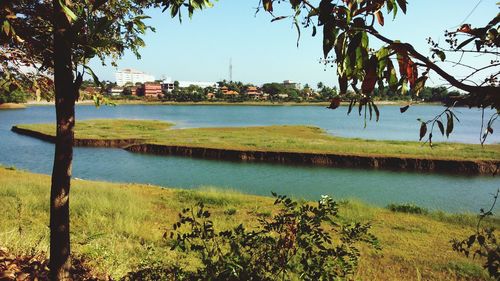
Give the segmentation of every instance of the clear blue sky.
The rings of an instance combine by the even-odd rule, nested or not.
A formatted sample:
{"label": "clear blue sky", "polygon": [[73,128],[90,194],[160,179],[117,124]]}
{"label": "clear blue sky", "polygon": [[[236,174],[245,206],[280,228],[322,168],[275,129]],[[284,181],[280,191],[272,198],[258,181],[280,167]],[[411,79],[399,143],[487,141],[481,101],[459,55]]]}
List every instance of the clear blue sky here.
{"label": "clear blue sky", "polygon": [[[218,81],[229,78],[228,70],[230,57],[233,62],[233,80],[259,84],[266,82],[289,80],[315,85],[320,81],[332,86],[337,84],[335,70],[319,63],[322,53],[321,31],[316,37],[311,37],[311,29],[304,30],[298,48],[296,47],[297,34],[290,19],[270,23],[271,16],[262,11],[255,16],[255,10],[258,0],[218,0],[213,8],[197,12],[190,21],[186,14],[182,23],[159,10],[152,10],[148,13],[152,18],[147,22],[156,28],[156,33],[149,32],[144,38],[147,47],[141,49],[142,59],[138,61],[133,54],[127,53],[118,63],[118,69],[133,68],[152,74],[158,79],[164,75],[177,80],[204,81]],[[429,49],[425,38],[430,37],[444,42],[444,30],[454,30],[462,23],[477,4],[480,3],[466,22],[475,25],[484,25],[498,13],[497,0],[409,0],[407,16],[401,13],[394,21],[387,15],[385,27],[380,32],[390,38],[412,43],[422,53],[427,54]],[[101,79],[113,81],[116,68],[109,65],[104,67],[97,60],[90,63]],[[448,66],[452,73],[459,76],[466,73],[458,67]],[[438,77],[433,76],[431,82],[436,85],[443,83]],[[473,58],[471,63],[478,63],[485,58]],[[374,44],[377,39],[371,39]]]}

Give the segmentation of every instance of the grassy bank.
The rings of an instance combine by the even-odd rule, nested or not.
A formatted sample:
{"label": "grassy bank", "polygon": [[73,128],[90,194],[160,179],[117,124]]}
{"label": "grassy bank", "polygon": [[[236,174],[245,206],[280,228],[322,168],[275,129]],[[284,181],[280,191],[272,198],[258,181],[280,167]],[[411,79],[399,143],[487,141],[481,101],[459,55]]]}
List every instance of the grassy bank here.
{"label": "grassy bank", "polygon": [[[172,124],[153,120],[94,120],[78,122],[75,130],[76,138],[85,139],[144,139],[144,142],[158,144],[238,150],[276,151],[310,153],[330,153],[344,155],[371,156],[430,159],[465,160],[500,160],[500,144],[482,146],[474,144],[444,143],[435,143],[433,148],[418,142],[400,141],[380,141],[351,138],[334,137],[327,134],[320,128],[308,126],[280,126],[225,128],[171,129]],[[50,135],[54,135],[55,126],[51,124],[36,124],[32,125],[21,125],[17,127],[41,132]]]}
{"label": "grassy bank", "polygon": [[[176,219],[177,213],[184,207],[191,206],[198,201],[203,201],[212,212],[215,226],[219,229],[243,223],[248,226],[255,225],[258,216],[269,216],[273,213],[272,199],[209,188],[194,191],[169,189],[146,185],[130,184],[116,184],[91,181],[75,180],[71,191],[72,249],[75,254],[86,257],[96,272],[106,272],[117,278],[131,270],[160,263],[179,264],[185,267],[194,267],[194,258],[169,249],[169,241],[162,239],[162,235]],[[431,213],[418,215],[392,212],[387,209],[372,207],[354,200],[341,202],[339,222],[348,222],[353,220],[372,223],[372,231],[379,239],[383,249],[379,251],[362,247],[362,258],[356,278],[360,280],[483,280],[487,278],[477,261],[465,258],[451,251],[449,240],[455,237],[463,238],[472,232],[476,220],[474,216]],[[30,173],[0,167],[0,201],[4,207],[0,227],[0,247],[6,247],[17,253],[48,250],[48,206],[50,180],[49,176]],[[500,222],[497,218],[493,223],[498,227]]]}

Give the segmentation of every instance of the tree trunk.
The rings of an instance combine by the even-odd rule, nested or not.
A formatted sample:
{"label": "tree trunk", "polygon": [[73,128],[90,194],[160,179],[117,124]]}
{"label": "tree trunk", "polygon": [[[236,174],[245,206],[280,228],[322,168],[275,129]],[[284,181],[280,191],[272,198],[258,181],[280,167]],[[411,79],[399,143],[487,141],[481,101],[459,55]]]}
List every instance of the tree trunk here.
{"label": "tree trunk", "polygon": [[70,42],[69,33],[70,23],[59,5],[59,0],[54,0],[54,49],[54,69],[55,101],[57,125],[54,162],[52,175],[50,205],[50,276],[51,280],[71,280],[70,271],[71,263],[70,256],[69,199],[70,185],[72,165],[74,133],[75,115],[75,88],[73,83],[72,60],[72,46]]}

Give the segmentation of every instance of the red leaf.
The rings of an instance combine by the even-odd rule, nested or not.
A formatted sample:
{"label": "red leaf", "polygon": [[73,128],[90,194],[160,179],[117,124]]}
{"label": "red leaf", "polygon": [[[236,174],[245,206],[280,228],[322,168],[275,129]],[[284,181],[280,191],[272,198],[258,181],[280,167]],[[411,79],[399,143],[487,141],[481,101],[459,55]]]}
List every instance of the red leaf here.
{"label": "red leaf", "polygon": [[375,14],[377,18],[378,23],[382,26],[384,25],[384,18],[382,13],[380,10],[375,13]]}
{"label": "red leaf", "polygon": [[414,88],[418,75],[418,70],[416,64],[409,58],[408,57],[408,62],[406,70],[406,75],[410,84],[410,88]]}
{"label": "red leaf", "polygon": [[403,52],[399,52],[398,54],[398,58],[399,70],[401,76],[406,76],[407,72],[407,70],[410,58],[409,58],[408,54]]}
{"label": "red leaf", "polygon": [[471,34],[472,31],[471,26],[470,24],[464,24],[456,31],[461,32]]}
{"label": "red leaf", "polygon": [[377,80],[377,75],[376,70],[378,63],[376,56],[372,56],[366,66],[365,72],[366,72],[362,85],[362,92],[365,94],[369,94],[374,90]]}

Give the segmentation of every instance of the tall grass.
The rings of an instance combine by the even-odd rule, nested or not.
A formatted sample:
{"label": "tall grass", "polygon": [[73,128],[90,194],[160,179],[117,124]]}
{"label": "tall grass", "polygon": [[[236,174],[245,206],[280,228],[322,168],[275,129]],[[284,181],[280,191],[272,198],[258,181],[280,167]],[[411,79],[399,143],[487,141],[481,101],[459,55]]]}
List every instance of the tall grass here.
{"label": "tall grass", "polygon": [[[171,228],[182,208],[193,206],[198,201],[203,201],[211,212],[215,228],[219,230],[230,228],[242,223],[248,228],[256,227],[257,218],[267,218],[276,212],[272,198],[255,196],[209,187],[198,190],[180,190],[133,184],[115,184],[92,181],[77,180],[72,183],[71,200],[71,228],[72,250],[75,255],[85,257],[96,272],[107,273],[114,278],[119,278],[128,272],[142,267],[163,264],[176,265],[192,269],[197,266],[196,259],[176,251],[170,251],[170,242],[163,238],[163,234]],[[372,231],[379,239],[383,248],[380,252],[362,247],[362,259],[356,278],[362,280],[416,280],[418,271],[422,280],[484,280],[483,271],[479,270],[479,261],[467,259],[452,251],[448,241],[455,237],[462,237],[474,230],[464,216],[430,213],[426,215],[395,213],[383,208],[376,208],[355,200],[341,201],[339,223],[349,223],[353,221],[371,222]],[[38,252],[47,252],[49,239],[48,224],[50,177],[0,167],[0,200],[3,212],[0,221],[0,247],[6,247],[15,253]],[[499,227],[498,220],[494,224]]]}

